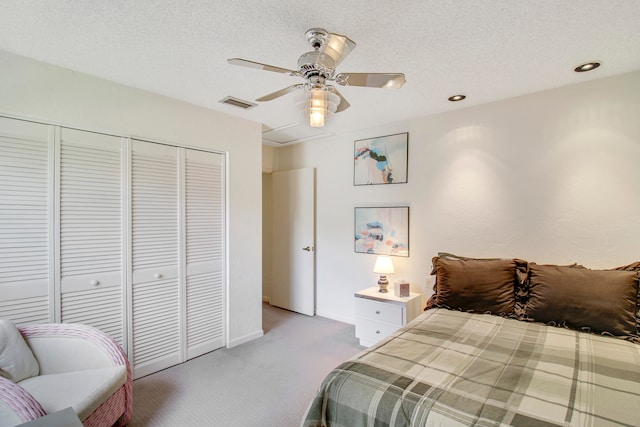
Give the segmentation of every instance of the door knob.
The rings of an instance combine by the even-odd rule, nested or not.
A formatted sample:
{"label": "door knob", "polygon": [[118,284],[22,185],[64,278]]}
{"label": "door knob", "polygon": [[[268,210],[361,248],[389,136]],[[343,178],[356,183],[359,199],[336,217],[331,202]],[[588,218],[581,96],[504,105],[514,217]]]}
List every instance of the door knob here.
{"label": "door knob", "polygon": [[312,247],[308,246],[305,247],[301,249],[307,251],[312,251]]}

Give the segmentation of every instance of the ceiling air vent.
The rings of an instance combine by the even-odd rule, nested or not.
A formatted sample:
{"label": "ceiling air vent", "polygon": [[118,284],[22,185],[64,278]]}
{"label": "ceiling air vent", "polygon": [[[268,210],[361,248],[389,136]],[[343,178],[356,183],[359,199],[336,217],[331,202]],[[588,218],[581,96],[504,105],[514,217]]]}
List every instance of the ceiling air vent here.
{"label": "ceiling air vent", "polygon": [[244,109],[249,109],[254,107],[258,104],[248,101],[244,100],[230,96],[228,96],[218,101],[221,102],[221,103],[237,107]]}

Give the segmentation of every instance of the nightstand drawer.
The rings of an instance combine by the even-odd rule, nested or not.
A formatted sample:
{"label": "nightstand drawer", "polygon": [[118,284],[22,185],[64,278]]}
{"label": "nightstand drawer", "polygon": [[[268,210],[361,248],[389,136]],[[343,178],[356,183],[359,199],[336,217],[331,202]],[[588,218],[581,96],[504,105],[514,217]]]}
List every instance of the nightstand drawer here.
{"label": "nightstand drawer", "polygon": [[403,306],[362,298],[355,298],[355,314],[357,318],[368,319],[378,322],[387,323],[393,325],[396,329],[404,324]]}
{"label": "nightstand drawer", "polygon": [[395,332],[399,327],[387,323],[383,323],[367,320],[360,320],[356,325],[356,336],[360,338],[361,342],[367,343],[373,343],[383,339]]}

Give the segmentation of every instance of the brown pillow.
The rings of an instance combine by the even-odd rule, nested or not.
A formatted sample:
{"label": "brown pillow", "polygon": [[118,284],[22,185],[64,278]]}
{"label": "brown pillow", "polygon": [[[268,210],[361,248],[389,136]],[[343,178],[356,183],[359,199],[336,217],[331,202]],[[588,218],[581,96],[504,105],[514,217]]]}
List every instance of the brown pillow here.
{"label": "brown pillow", "polygon": [[433,270],[436,275],[435,295],[433,306],[444,307],[466,311],[497,314],[503,315],[512,314],[514,309],[514,286],[516,275],[516,262],[512,260],[480,260],[462,259],[454,260],[437,257],[433,257]]}
{"label": "brown pillow", "polygon": [[[515,258],[516,264],[516,269],[517,279],[515,295],[515,304],[514,313],[519,320],[531,320],[526,313],[526,306],[530,296],[529,287],[529,262]],[[563,267],[572,268],[586,268],[576,263],[566,265]]]}
{"label": "brown pillow", "polygon": [[638,288],[638,276],[635,272],[608,270],[599,270],[551,265],[541,265],[529,263],[529,297],[525,310],[527,317],[536,321],[559,324],[578,329],[585,329],[600,333],[604,332],[619,336],[625,336],[636,333],[636,308]]}
{"label": "brown pillow", "polygon": [[[637,331],[636,334],[631,337],[634,342],[640,344],[640,285],[639,283],[636,304],[636,327]],[[634,262],[627,265],[614,268],[612,270],[630,271],[633,272],[640,278],[640,262]]]}

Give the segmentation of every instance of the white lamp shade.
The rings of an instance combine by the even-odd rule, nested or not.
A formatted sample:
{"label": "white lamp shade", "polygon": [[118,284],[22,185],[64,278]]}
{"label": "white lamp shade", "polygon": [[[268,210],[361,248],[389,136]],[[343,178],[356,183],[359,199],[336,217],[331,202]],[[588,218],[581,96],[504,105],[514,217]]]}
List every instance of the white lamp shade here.
{"label": "white lamp shade", "polygon": [[394,274],[394,269],[393,264],[391,258],[388,256],[378,256],[374,268],[374,273],[383,274]]}

